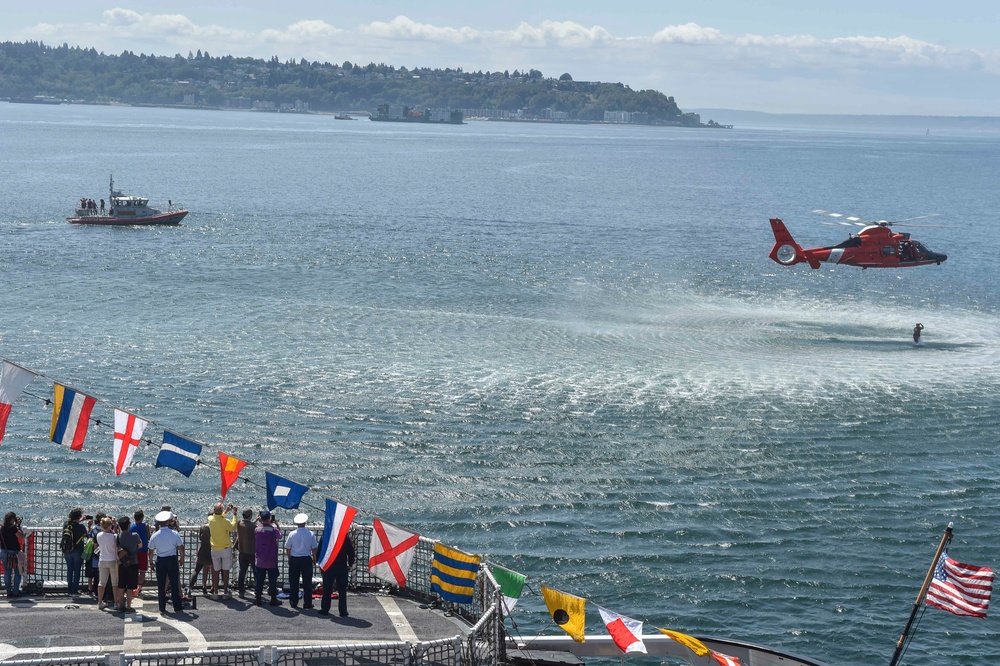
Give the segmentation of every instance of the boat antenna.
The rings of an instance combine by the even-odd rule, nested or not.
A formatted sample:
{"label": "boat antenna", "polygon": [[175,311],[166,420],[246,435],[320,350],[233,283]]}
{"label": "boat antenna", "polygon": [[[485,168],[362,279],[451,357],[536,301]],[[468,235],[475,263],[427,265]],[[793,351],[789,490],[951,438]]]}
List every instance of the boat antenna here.
{"label": "boat antenna", "polygon": [[953,536],[953,523],[950,522],[945,530],[919,593],[915,602],[908,621],[898,641],[891,661],[889,666],[897,666],[903,652],[905,643],[929,587],[940,557],[950,542]]}

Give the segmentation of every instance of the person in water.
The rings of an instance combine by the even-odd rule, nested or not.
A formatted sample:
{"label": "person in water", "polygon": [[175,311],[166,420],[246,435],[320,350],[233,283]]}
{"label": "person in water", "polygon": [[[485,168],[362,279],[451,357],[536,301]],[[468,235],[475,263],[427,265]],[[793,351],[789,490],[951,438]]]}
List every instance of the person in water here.
{"label": "person in water", "polygon": [[924,328],[923,323],[917,323],[913,330],[913,338],[914,344],[920,344],[921,333]]}

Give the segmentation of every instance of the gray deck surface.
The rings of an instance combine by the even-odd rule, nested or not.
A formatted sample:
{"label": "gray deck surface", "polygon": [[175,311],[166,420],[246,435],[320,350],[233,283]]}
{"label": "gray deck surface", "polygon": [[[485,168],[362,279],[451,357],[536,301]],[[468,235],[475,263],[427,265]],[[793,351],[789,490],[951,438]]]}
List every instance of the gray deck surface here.
{"label": "gray deck surface", "polygon": [[290,608],[286,599],[281,607],[255,606],[250,599],[213,600],[199,596],[196,609],[160,615],[154,591],[133,602],[138,613],[126,614],[98,609],[94,598],[47,592],[41,597],[0,600],[0,660],[29,659],[58,656],[81,656],[102,653],[176,651],[294,645],[323,645],[380,641],[426,641],[468,634],[468,625],[459,618],[445,615],[444,611],[420,607],[420,602],[400,597],[365,592],[348,594],[349,617],[338,617],[337,601],[333,599],[330,617],[319,616],[319,598],[312,610]]}

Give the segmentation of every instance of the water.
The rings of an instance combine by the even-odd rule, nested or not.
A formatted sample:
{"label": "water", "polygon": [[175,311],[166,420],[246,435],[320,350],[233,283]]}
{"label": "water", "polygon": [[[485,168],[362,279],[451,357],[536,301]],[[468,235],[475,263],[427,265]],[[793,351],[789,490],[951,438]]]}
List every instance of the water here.
{"label": "water", "polygon": [[[254,463],[244,474],[260,485],[266,469],[310,486],[310,505],[331,497],[471,552],[478,552],[547,584],[659,627],[757,642],[836,664],[887,663],[945,525],[956,522],[953,557],[972,564],[999,566],[1000,293],[996,261],[1000,136],[911,134],[867,130],[706,130],[474,123],[461,127],[399,126],[310,116],[71,106],[0,105],[0,182],[6,184],[0,220],[0,355],[103,399],[94,414],[107,422],[115,405],[206,443],[209,461],[220,450]],[[29,524],[57,524],[72,505],[119,513],[171,503],[190,522],[218,497],[218,473],[202,467],[189,479],[153,466],[155,448],[146,446],[123,477],[112,476],[110,431],[94,428],[79,455],[47,442],[50,413],[42,401],[25,395],[15,408],[4,444],[0,509],[15,508]],[[892,271],[777,266],[766,257],[773,241],[766,218],[780,215],[804,247],[839,242],[846,230],[817,224],[812,207],[889,219],[939,212],[950,229],[913,229],[914,237],[950,257],[944,266]],[[924,616],[906,664],[976,664],[1000,655],[996,618],[975,621],[932,609]],[[123,191],[186,204],[192,211],[179,228],[77,228],[64,222],[81,196],[102,198],[110,172]],[[538,595],[522,601],[521,633],[556,632]],[[263,490],[241,483],[229,495],[239,505],[261,506]],[[925,323],[925,348],[908,344],[914,322]],[[28,391],[47,397],[51,381],[39,377]],[[597,612],[590,612],[588,630],[602,632]]]}

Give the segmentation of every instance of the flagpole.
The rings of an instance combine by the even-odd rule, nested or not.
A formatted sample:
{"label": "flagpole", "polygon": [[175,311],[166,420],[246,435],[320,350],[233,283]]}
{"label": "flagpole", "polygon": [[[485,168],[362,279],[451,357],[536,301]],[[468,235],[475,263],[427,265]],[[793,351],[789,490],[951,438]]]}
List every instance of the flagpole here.
{"label": "flagpole", "polygon": [[945,549],[953,536],[953,523],[949,523],[943,535],[919,593],[915,602],[908,621],[897,643],[896,648],[889,666],[897,666],[902,653],[906,639],[909,633],[929,587],[937,565],[942,553]]}

